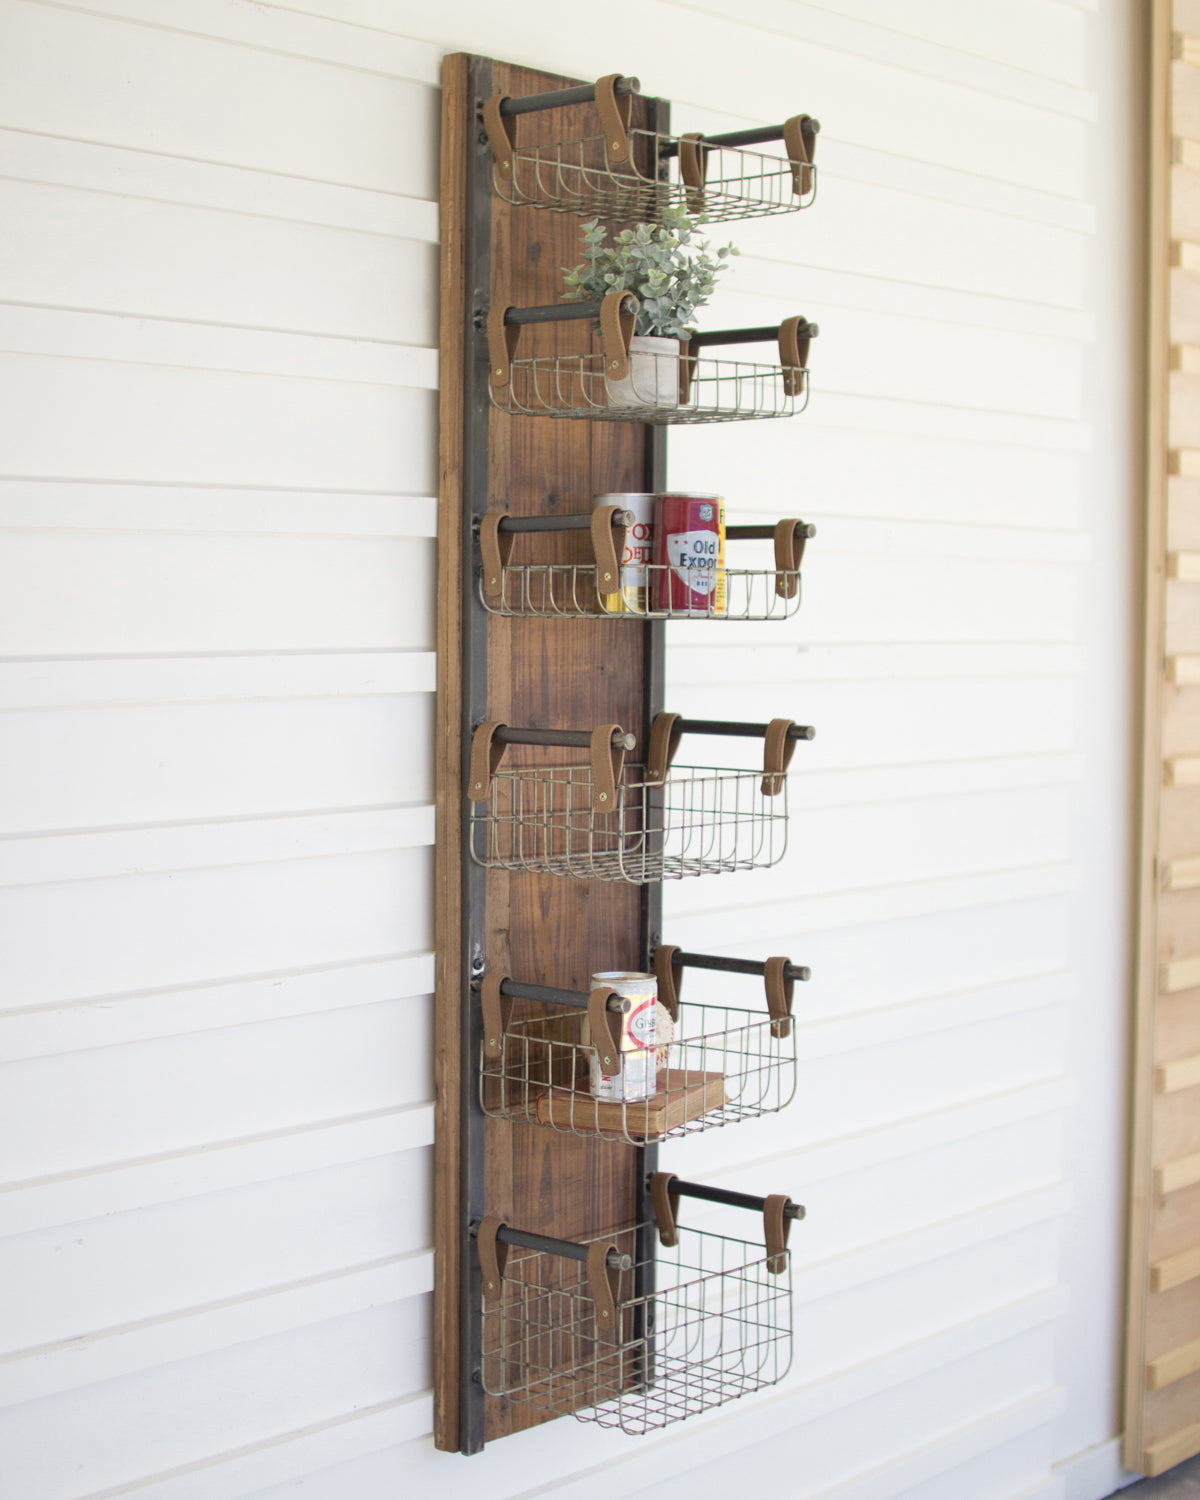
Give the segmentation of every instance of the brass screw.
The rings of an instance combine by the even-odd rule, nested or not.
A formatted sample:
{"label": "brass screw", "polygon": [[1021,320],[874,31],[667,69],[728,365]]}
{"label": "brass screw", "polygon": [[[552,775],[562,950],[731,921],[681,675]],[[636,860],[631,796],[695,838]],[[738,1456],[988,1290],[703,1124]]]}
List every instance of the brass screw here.
{"label": "brass screw", "polygon": [[497,377],[500,377],[503,373],[502,369],[498,368],[494,372]]}
{"label": "brass screw", "polygon": [[489,1291],[494,1289],[494,1283],[490,1280],[487,1284],[487,1288]]}
{"label": "brass screw", "polygon": [[474,790],[478,790],[482,789],[482,782],[476,782]]}
{"label": "brass screw", "polygon": [[607,800],[608,794],[602,791],[599,795],[599,800],[602,802]]}

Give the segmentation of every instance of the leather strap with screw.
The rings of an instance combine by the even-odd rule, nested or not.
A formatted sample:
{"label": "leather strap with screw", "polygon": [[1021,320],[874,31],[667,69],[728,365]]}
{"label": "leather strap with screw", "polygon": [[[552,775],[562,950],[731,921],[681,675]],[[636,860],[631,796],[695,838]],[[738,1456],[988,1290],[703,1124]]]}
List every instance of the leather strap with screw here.
{"label": "leather strap with screw", "polygon": [[485,101],[483,107],[483,120],[488,139],[495,158],[496,170],[502,181],[512,182],[514,174],[516,116],[505,117],[500,111],[508,96],[497,94]]}
{"label": "leather strap with screw", "polygon": [[594,728],[591,738],[590,749],[593,811],[606,814],[617,811],[619,803],[618,791],[624,767],[625,751],[622,743],[614,743],[614,735],[622,735],[621,725],[610,724]]}
{"label": "leather strap with screw", "polygon": [[474,802],[484,802],[488,799],[492,779],[503,758],[507,746],[494,740],[495,732],[506,726],[498,721],[489,721],[479,725],[473,734],[468,784],[468,799]]}
{"label": "leather strap with screw", "polygon": [[614,517],[622,512],[622,507],[615,505],[597,507],[592,513],[590,529],[591,542],[596,565],[596,577],[598,593],[605,594],[615,593],[619,590],[620,559],[624,552],[626,529],[624,525],[614,525]]}
{"label": "leather strap with screw", "polygon": [[783,139],[791,165],[794,193],[802,197],[812,190],[814,175],[811,164],[815,155],[816,137],[815,132],[805,133],[804,126],[812,118],[807,115],[798,115],[787,120],[783,127]]}
{"label": "leather strap with screw", "polygon": [[650,1180],[650,1194],[661,1244],[666,1247],[674,1247],[678,1241],[678,1212],[679,1194],[672,1191],[672,1185],[677,1179],[675,1174],[660,1171],[653,1174]]}
{"label": "leather strap with screw", "polygon": [[659,944],[654,950],[652,964],[657,982],[657,1000],[667,1009],[673,1021],[678,1021],[679,994],[683,975],[683,967],[675,961],[681,949],[676,945]]}
{"label": "leather strap with screw", "polygon": [[798,397],[803,394],[805,374],[814,327],[802,315],[786,318],[781,324],[779,332],[779,346],[784,392],[791,397]]}
{"label": "leather strap with screw", "polygon": [[680,167],[680,176],[685,188],[685,196],[689,212],[695,214],[703,213],[705,208],[704,190],[706,177],[708,150],[702,146],[703,135],[697,132],[691,132],[680,136],[678,144],[678,156]]}
{"label": "leather strap with screw", "polygon": [[507,1227],[505,1222],[495,1217],[485,1217],[479,1225],[476,1237],[476,1245],[482,1273],[482,1289],[485,1302],[498,1302],[502,1297],[504,1272],[508,1254],[509,1246],[496,1238],[500,1229]]}
{"label": "leather strap with screw", "polygon": [[595,103],[604,137],[608,165],[629,168],[633,166],[629,134],[632,100],[631,94],[618,95],[615,91],[615,84],[622,75],[615,73],[598,78],[595,87]]}
{"label": "leather strap with screw", "polygon": [[617,1327],[617,1316],[619,1301],[619,1273],[617,1269],[608,1265],[608,1256],[617,1253],[614,1244],[595,1243],[589,1246],[586,1264],[587,1279],[596,1310],[596,1331],[615,1331]]}
{"label": "leather strap with screw", "polygon": [[514,1003],[512,997],[501,994],[501,985],[512,976],[490,972],[484,976],[481,986],[481,1004],[485,1053],[489,1057],[498,1057],[502,1054],[504,1034],[507,1030]]}
{"label": "leather strap with screw", "polygon": [[509,384],[511,376],[511,362],[514,356],[520,332],[520,325],[506,325],[504,320],[509,308],[497,304],[489,310],[487,321],[489,360],[489,383],[494,387],[503,387]]}
{"label": "leather strap with screw", "polygon": [[630,348],[640,304],[637,298],[628,292],[613,290],[602,299],[599,318],[602,350],[606,378],[619,381],[628,378]]}
{"label": "leather strap with screw", "polygon": [[682,715],[664,712],[656,715],[652,725],[646,763],[645,776],[647,785],[659,785],[665,783],[671,765],[681,739],[681,733],[675,726]]}
{"label": "leather strap with screw", "polygon": [[786,600],[795,597],[799,588],[798,572],[803,558],[806,540],[813,534],[813,528],[798,519],[781,519],[776,525],[774,533],[774,549],[776,572],[775,593]]}
{"label": "leather strap with screw", "polygon": [[598,986],[590,992],[587,1006],[591,1043],[598,1055],[601,1070],[606,1076],[613,1077],[620,1076],[622,1069],[622,1054],[620,1049],[621,1031],[621,1013],[608,1010],[608,1001],[616,992],[609,986]]}
{"label": "leather strap with screw", "polygon": [[793,721],[786,719],[772,719],[768,725],[764,745],[764,773],[760,789],[765,797],[778,794],[784,786],[785,774],[794,753],[795,741],[789,737],[789,732],[793,727]]}
{"label": "leather strap with screw", "polygon": [[791,1202],[787,1195],[776,1194],[766,1197],[763,1208],[766,1251],[766,1269],[770,1274],[779,1275],[787,1269],[788,1262],[787,1245],[791,1222],[784,1212]]}
{"label": "leather strap with screw", "polygon": [[775,1039],[784,1039],[791,1035],[791,1016],[794,988],[794,982],[786,973],[791,961],[786,957],[777,956],[766,959],[764,969],[764,979],[771,1034]]}
{"label": "leather strap with screw", "polygon": [[504,590],[504,570],[508,564],[515,538],[512,534],[500,533],[500,523],[509,518],[505,512],[489,512],[481,519],[479,537],[483,571],[483,583],[485,592],[491,597],[501,597]]}
{"label": "leather strap with screw", "polygon": [[686,406],[690,398],[691,382],[695,372],[697,360],[697,356],[688,352],[690,344],[690,338],[681,338],[680,343],[679,370],[679,406]]}

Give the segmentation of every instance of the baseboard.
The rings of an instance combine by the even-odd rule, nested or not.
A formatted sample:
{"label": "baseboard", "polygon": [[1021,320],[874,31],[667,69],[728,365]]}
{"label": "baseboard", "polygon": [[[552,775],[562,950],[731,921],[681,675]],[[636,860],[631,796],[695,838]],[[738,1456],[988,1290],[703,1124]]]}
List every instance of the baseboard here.
{"label": "baseboard", "polygon": [[1064,1500],[1102,1500],[1144,1477],[1124,1470],[1121,1463],[1121,1438],[1114,1438],[1055,1465],[1055,1474],[1064,1481]]}

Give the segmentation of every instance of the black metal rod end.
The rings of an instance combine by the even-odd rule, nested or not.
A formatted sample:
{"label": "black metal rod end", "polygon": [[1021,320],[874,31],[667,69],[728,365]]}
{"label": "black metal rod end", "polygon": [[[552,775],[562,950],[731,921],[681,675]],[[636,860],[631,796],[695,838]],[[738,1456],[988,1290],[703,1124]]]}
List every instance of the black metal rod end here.
{"label": "black metal rod end", "polygon": [[794,725],[790,731],[788,737],[793,739],[810,741],[814,739],[816,731],[814,726],[808,726]]}

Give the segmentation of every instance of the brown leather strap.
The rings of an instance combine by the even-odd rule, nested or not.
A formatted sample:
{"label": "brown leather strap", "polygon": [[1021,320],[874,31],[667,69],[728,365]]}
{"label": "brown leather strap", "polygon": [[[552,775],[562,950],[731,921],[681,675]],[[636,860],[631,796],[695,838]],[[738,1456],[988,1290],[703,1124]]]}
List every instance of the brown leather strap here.
{"label": "brown leather strap", "polygon": [[497,1239],[498,1230],[508,1226],[497,1217],[485,1217],[479,1224],[476,1240],[477,1248],[482,1274],[482,1289],[485,1302],[495,1302],[501,1300],[503,1289],[503,1280],[509,1246]]}
{"label": "brown leather strap", "polygon": [[783,139],[792,168],[793,190],[799,197],[811,192],[814,176],[811,165],[815,152],[816,138],[815,133],[806,141],[803,126],[811,117],[807,115],[801,115],[790,118],[783,125]]}
{"label": "brown leather strap", "polygon": [[697,356],[688,354],[690,339],[680,339],[679,379],[679,403],[682,407],[688,404],[690,397],[691,382],[696,370]]}
{"label": "brown leather strap", "polygon": [[673,1021],[678,1021],[679,991],[681,986],[683,970],[675,961],[675,957],[680,951],[678,945],[659,945],[654,951],[652,962],[657,981],[657,1000],[667,1009]]}
{"label": "brown leather strap", "polygon": [[784,1039],[791,1035],[791,1015],[794,987],[794,982],[785,972],[790,963],[788,957],[770,957],[765,961],[764,976],[768,1012],[771,1018],[770,1028],[772,1036],[778,1039]]}
{"label": "brown leather strap", "polygon": [[489,721],[479,725],[473,735],[468,787],[468,799],[475,802],[486,801],[490,792],[491,780],[503,757],[506,748],[504,744],[495,742],[493,738],[496,731],[505,726],[498,721]]}
{"label": "brown leather strap", "polygon": [[665,782],[681,738],[681,732],[674,727],[681,716],[677,714],[664,712],[657,715],[653,721],[646,762],[646,784],[657,785]]}
{"label": "brown leather strap", "polygon": [[496,169],[502,180],[512,181],[514,167],[513,158],[515,146],[516,116],[504,117],[500,110],[507,96],[497,94],[485,101],[483,107],[483,119],[488,139],[496,161]]}
{"label": "brown leather strap", "polygon": [[490,596],[497,597],[503,594],[504,570],[508,563],[515,539],[512,534],[502,534],[499,529],[501,522],[507,519],[507,512],[488,512],[482,519],[480,525],[480,545],[483,569],[484,590]]}
{"label": "brown leather strap", "polygon": [[775,592],[781,598],[793,598],[797,594],[799,586],[798,572],[803,558],[808,529],[805,523],[796,519],[781,519],[776,525],[774,535],[774,546],[776,573]]}
{"label": "brown leather strap", "polygon": [[590,1029],[591,1043],[597,1052],[602,1072],[609,1077],[616,1077],[622,1072],[622,1056],[620,1048],[621,1024],[620,1013],[608,1010],[608,1001],[615,992],[610,986],[599,986],[590,991],[587,1009]]}
{"label": "brown leather strap", "polygon": [[608,1255],[617,1253],[613,1244],[595,1243],[589,1246],[586,1267],[588,1283],[596,1310],[596,1327],[598,1332],[616,1330],[619,1289],[619,1271],[607,1264]]}
{"label": "brown leather strap", "polygon": [[678,1210],[679,1194],[671,1191],[671,1186],[676,1180],[676,1175],[661,1171],[653,1174],[650,1180],[650,1193],[661,1244],[668,1248],[678,1243]]}
{"label": "brown leather strap", "polygon": [[784,787],[785,773],[794,753],[795,741],[788,737],[788,732],[793,726],[793,721],[785,719],[773,719],[768,726],[765,738],[764,757],[764,772],[761,789],[764,796],[774,796]]}
{"label": "brown leather strap", "polygon": [[777,1275],[785,1271],[788,1265],[787,1246],[791,1220],[785,1216],[784,1210],[791,1203],[787,1195],[776,1194],[767,1196],[764,1202],[764,1220],[766,1252],[766,1269],[770,1274]]}
{"label": "brown leather strap", "polygon": [[605,140],[608,161],[610,166],[632,167],[629,133],[632,99],[630,94],[616,95],[614,84],[622,75],[614,73],[599,78],[595,86],[595,102]]}
{"label": "brown leather strap", "polygon": [[612,724],[597,727],[592,733],[590,747],[592,786],[592,810],[607,814],[616,811],[619,804],[618,791],[626,753],[622,744],[614,744],[613,736],[622,734],[621,726]]}
{"label": "brown leather strap", "polygon": [[780,325],[779,336],[779,347],[784,391],[788,396],[797,397],[803,393],[805,374],[809,353],[811,338],[807,331],[810,326],[804,316],[795,316],[784,320]]}
{"label": "brown leather strap", "polygon": [[501,994],[501,986],[510,976],[490,971],[484,976],[481,986],[481,1003],[485,1054],[490,1057],[499,1057],[502,1051],[504,1034],[507,1029],[513,1006],[513,998]]}
{"label": "brown leather strap", "polygon": [[630,345],[640,305],[637,298],[628,292],[611,291],[602,299],[599,319],[601,339],[606,378],[619,381],[629,376],[629,359]]}
{"label": "brown leather strap", "polygon": [[487,323],[489,358],[489,381],[492,386],[505,386],[509,383],[511,372],[511,361],[514,356],[520,332],[520,325],[505,325],[504,320],[508,306],[496,305],[489,310]]}
{"label": "brown leather strap", "polygon": [[622,507],[614,505],[597,507],[592,513],[591,524],[591,541],[596,564],[597,589],[601,594],[615,593],[619,587],[620,559],[624,550],[626,529],[624,525],[614,525],[614,517],[622,512]]}
{"label": "brown leather strap", "polygon": [[704,139],[700,133],[687,133],[679,138],[678,152],[681,180],[685,188],[685,195],[688,211],[694,215],[703,214],[706,208],[704,190],[709,152],[699,143]]}

